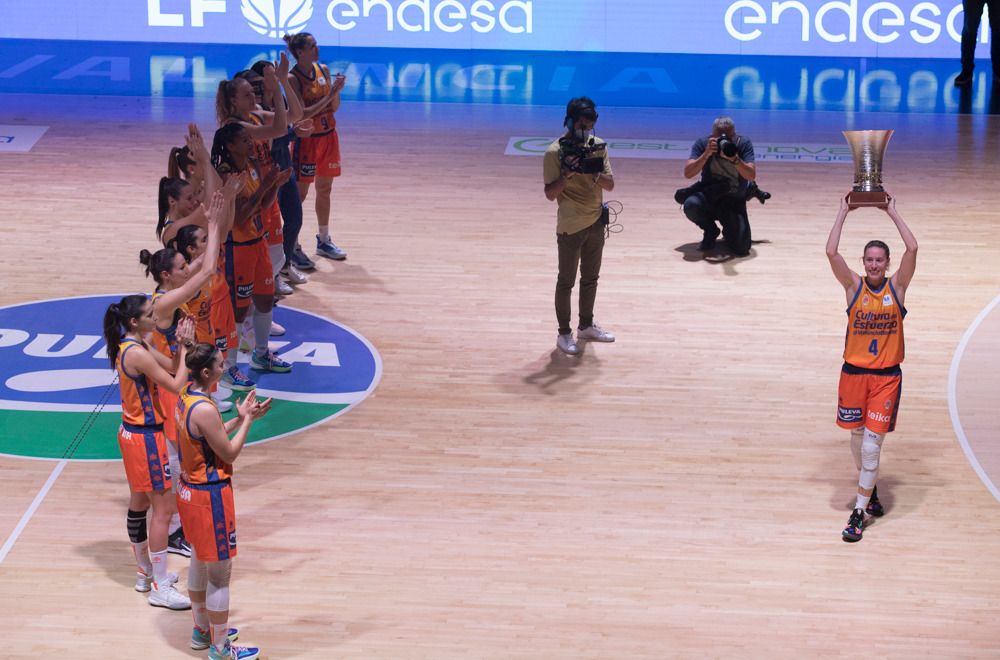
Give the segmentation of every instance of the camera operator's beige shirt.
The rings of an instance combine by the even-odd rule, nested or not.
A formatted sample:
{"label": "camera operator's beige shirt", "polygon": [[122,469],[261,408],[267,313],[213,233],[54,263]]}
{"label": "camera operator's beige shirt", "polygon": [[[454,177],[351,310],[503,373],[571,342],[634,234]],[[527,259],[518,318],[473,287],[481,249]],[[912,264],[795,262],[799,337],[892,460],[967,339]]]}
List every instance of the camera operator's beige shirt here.
{"label": "camera operator's beige shirt", "polygon": [[[557,233],[573,234],[588,228],[598,220],[602,209],[602,189],[594,180],[593,175],[577,174],[567,180],[565,188],[557,199],[558,208],[557,217]],[[559,141],[557,140],[549,145],[544,155],[543,164],[544,183],[548,185],[561,177],[561,159]],[[604,149],[604,174],[613,175],[607,149]],[[594,144],[602,144],[606,141],[594,136]]]}

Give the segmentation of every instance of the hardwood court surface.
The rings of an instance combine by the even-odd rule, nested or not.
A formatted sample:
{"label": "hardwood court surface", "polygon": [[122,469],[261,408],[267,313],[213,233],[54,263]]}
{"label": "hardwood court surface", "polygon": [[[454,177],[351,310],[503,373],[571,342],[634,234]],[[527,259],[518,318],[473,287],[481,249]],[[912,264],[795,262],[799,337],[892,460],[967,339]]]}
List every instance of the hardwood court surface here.
{"label": "hardwood court surface", "polygon": [[[380,351],[385,369],[376,393],[355,410],[307,432],[247,449],[235,465],[240,548],[234,567],[232,623],[269,658],[524,658],[815,657],[863,654],[885,658],[1000,656],[1000,505],[979,481],[956,442],[947,407],[947,370],[962,333],[997,293],[999,124],[987,117],[734,112],[738,129],[756,141],[842,144],[842,128],[895,128],[884,175],[920,244],[917,272],[907,296],[907,357],[900,422],[885,444],[878,486],[888,513],[854,546],[840,541],[857,484],[847,434],[833,424],[845,321],[843,292],[830,272],[823,249],[837,206],[851,179],[851,166],[761,162],[758,181],[774,198],[749,208],[756,245],[749,259],[705,259],[695,250],[700,234],[672,201],[682,161],[614,160],[624,230],[607,242],[596,319],[619,337],[613,345],[591,345],[575,360],[556,352],[552,294],[556,273],[555,206],[542,196],[541,159],[502,155],[509,135],[556,135],[562,108],[344,103],[339,119],[346,173],[335,185],[334,237],[350,254],[346,263],[326,263],[286,304],[335,318],[365,335]],[[195,117],[210,136],[212,110],[207,102],[47,97],[5,97],[0,120],[51,126],[32,153],[2,157],[2,305],[63,296],[150,289],[135,261],[139,248],[154,246],[155,190],[170,145],[180,144],[184,124]],[[120,464],[69,463],[0,568],[0,657],[186,658],[191,615],[150,608],[132,589],[133,569],[124,523],[127,490]],[[599,136],[693,140],[708,130],[714,110],[644,110],[602,107]],[[6,538],[52,471],[53,463],[1,457],[0,537]],[[890,221],[877,211],[859,211],[847,221],[841,250],[857,268],[865,240],[882,237],[899,256],[903,247]],[[302,242],[309,247],[316,220],[308,205]]]}

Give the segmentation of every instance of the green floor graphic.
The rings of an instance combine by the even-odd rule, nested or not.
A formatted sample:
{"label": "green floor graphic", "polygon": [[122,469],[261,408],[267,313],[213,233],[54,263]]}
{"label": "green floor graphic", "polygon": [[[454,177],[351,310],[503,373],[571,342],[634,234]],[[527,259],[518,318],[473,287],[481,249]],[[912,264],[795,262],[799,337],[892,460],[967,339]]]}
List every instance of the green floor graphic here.
{"label": "green floor graphic", "polygon": [[[0,454],[37,458],[88,460],[111,460],[120,458],[116,434],[121,421],[120,413],[100,413],[81,442],[74,446],[75,439],[89,417],[85,413],[10,410],[0,410]],[[336,405],[294,402],[275,399],[268,415],[254,423],[248,443],[258,442],[301,429],[331,417],[346,408],[346,403]],[[231,413],[223,416],[227,419],[233,417]]]}

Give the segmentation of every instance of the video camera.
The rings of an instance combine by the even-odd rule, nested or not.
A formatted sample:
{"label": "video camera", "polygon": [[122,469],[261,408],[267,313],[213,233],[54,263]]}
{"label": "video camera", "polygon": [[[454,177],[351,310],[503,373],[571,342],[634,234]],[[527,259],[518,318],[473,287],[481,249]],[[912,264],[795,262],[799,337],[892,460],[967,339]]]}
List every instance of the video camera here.
{"label": "video camera", "polygon": [[606,143],[596,143],[594,136],[583,142],[578,142],[567,136],[559,139],[561,167],[574,172],[586,174],[597,174],[604,171],[604,153],[606,149]]}

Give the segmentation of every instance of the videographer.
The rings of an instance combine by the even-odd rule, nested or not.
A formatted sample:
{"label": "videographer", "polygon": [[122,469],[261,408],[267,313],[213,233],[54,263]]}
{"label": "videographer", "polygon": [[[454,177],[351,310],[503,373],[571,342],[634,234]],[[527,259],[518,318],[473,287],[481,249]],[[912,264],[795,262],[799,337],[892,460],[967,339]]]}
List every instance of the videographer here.
{"label": "videographer", "polygon": [[750,139],[737,134],[731,117],[718,117],[713,123],[711,136],[697,139],[692,147],[690,156],[684,168],[684,177],[692,178],[701,172],[700,183],[678,192],[678,201],[682,203],[685,216],[703,230],[703,238],[699,246],[699,250],[712,250],[720,233],[719,222],[727,247],[738,256],[748,255],[751,242],[751,235],[746,206],[747,195],[752,194],[751,183],[756,179],[754,149]]}
{"label": "videographer", "polygon": [[558,203],[557,220],[558,274],[555,292],[555,306],[558,325],[557,347],[565,353],[576,356],[580,351],[571,329],[571,296],[578,270],[580,275],[578,340],[613,342],[616,337],[594,323],[593,313],[605,239],[606,211],[602,202],[603,191],[613,191],[614,180],[605,142],[592,134],[598,115],[594,103],[589,97],[577,97],[568,101],[564,123],[566,133],[547,147],[543,161],[544,192],[547,199]]}

